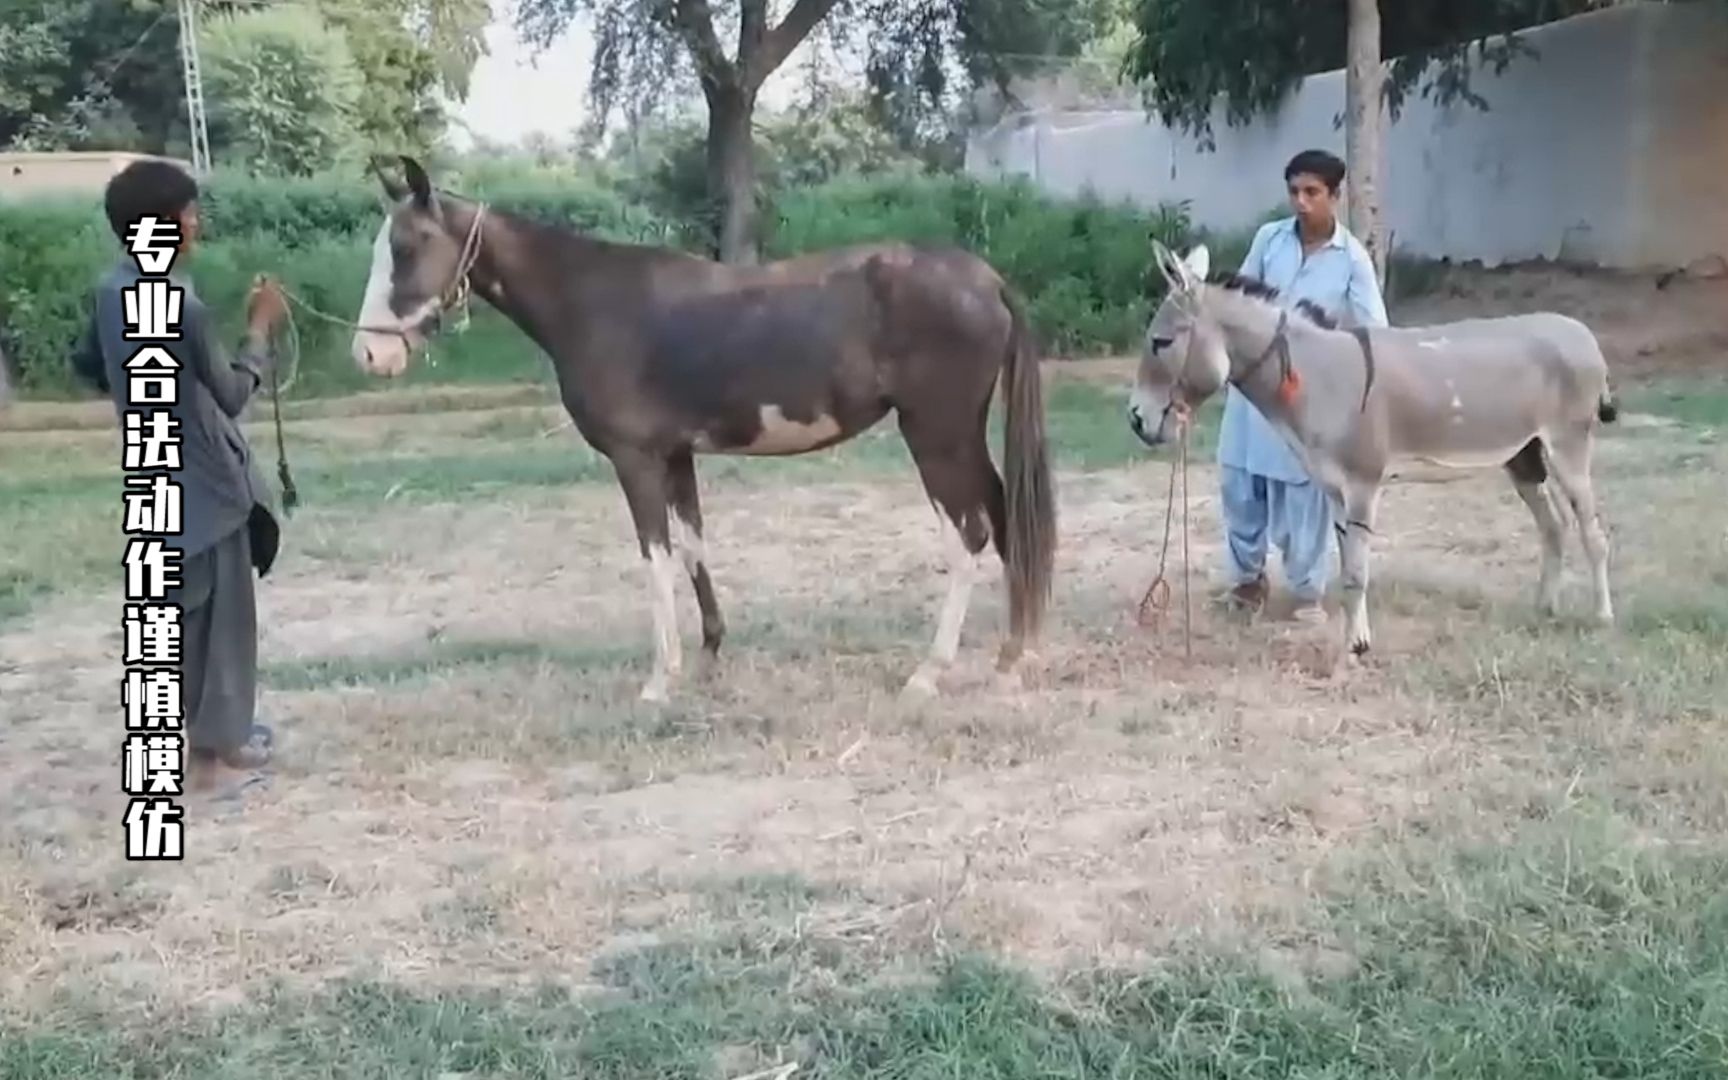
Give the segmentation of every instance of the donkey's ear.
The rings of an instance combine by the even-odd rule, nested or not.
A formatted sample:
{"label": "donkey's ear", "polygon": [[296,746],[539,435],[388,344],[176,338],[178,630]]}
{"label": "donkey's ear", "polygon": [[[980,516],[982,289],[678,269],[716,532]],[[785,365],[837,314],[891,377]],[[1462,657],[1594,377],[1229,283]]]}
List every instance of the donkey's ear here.
{"label": "donkey's ear", "polygon": [[1192,279],[1191,285],[1206,281],[1210,271],[1210,255],[1208,247],[1202,243],[1193,248],[1184,261],[1184,269]]}
{"label": "donkey's ear", "polygon": [[1160,240],[1153,238],[1152,245],[1155,265],[1165,280],[1167,285],[1173,290],[1179,290],[1183,285],[1180,268],[1180,261]]}
{"label": "donkey's ear", "polygon": [[401,159],[409,187],[413,193],[416,204],[425,209],[430,209],[432,204],[431,184],[427,175],[421,165],[414,158],[402,154]]}

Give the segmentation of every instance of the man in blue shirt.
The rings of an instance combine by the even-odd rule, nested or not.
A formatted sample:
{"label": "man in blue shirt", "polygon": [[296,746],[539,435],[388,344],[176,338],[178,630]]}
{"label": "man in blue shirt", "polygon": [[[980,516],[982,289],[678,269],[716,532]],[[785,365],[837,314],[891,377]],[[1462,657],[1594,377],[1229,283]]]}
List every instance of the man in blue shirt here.
{"label": "man in blue shirt", "polygon": [[[1266,600],[1265,560],[1269,541],[1279,546],[1288,586],[1297,601],[1296,618],[1305,621],[1324,621],[1322,599],[1331,574],[1332,509],[1327,498],[1274,428],[1233,386],[1227,392],[1218,456],[1232,602],[1256,609]],[[1339,158],[1321,150],[1307,150],[1293,157],[1284,171],[1293,215],[1260,227],[1239,271],[1278,289],[1280,303],[1290,307],[1304,299],[1322,308],[1341,325],[1386,326],[1388,321],[1372,261],[1363,245],[1341,225],[1336,211],[1347,166]]]}

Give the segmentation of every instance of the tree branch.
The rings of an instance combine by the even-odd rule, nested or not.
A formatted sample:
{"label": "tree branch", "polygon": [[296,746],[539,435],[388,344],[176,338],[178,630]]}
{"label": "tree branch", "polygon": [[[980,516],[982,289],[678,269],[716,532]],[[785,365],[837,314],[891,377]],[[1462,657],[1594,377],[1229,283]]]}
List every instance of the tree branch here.
{"label": "tree branch", "polygon": [[754,86],[758,86],[785,62],[788,57],[834,7],[837,0],[797,0],[796,4],[779,25],[766,32],[760,51],[746,71]]}
{"label": "tree branch", "polygon": [[699,76],[705,88],[711,90],[734,86],[738,80],[739,69],[726,56],[714,28],[712,11],[707,0],[677,0],[674,15],[674,21],[695,62]]}
{"label": "tree branch", "polygon": [[767,29],[767,0],[740,0],[740,30],[737,67],[746,86],[751,87],[760,84],[750,82]]}

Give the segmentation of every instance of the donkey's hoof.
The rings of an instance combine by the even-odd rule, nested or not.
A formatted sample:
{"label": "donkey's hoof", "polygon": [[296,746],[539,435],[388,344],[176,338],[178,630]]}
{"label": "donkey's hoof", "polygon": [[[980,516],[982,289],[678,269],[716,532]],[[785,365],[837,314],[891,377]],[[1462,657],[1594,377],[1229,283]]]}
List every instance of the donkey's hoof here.
{"label": "donkey's hoof", "polygon": [[670,689],[667,680],[658,677],[651,680],[644,685],[639,695],[639,700],[644,703],[651,704],[664,704],[670,699]]}
{"label": "donkey's hoof", "polygon": [[1367,634],[1361,634],[1353,637],[1348,644],[1349,650],[1353,657],[1361,658],[1371,651],[1371,642]]}

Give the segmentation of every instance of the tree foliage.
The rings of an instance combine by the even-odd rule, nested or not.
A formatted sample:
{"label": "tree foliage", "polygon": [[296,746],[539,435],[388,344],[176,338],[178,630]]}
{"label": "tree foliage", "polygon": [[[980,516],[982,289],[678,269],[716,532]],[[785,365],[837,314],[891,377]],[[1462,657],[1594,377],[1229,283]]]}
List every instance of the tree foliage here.
{"label": "tree foliage", "polygon": [[344,33],[328,24],[314,8],[297,4],[283,4],[207,20],[202,33],[212,143],[224,146],[252,172],[283,175],[310,175],[351,157],[359,148],[357,114],[364,84]]}
{"label": "tree foliage", "polygon": [[176,28],[171,0],[9,0],[0,6],[0,145],[29,150],[107,148],[159,151],[177,129],[184,130]]}
{"label": "tree foliage", "polygon": [[[179,24],[174,0],[0,0],[0,145],[21,149],[120,149],[186,155],[188,146],[179,46]],[[487,0],[199,0],[201,43],[209,50],[208,34],[224,21],[284,9],[301,12],[283,17],[306,23],[308,10],[342,36],[364,88],[355,103],[353,122],[361,136],[382,149],[426,153],[442,133],[447,119],[439,95],[465,99],[472,68],[485,50],[483,33],[491,15]],[[212,130],[212,150],[218,159],[255,153],[256,148],[230,147]],[[258,94],[244,89],[238,111],[259,109]],[[206,86],[207,105],[213,114],[223,105],[213,86]]]}
{"label": "tree foliage", "polygon": [[[1238,126],[1276,107],[1303,77],[1345,65],[1348,27],[1348,0],[1136,0],[1136,36],[1122,74],[1148,82],[1147,99],[1165,123],[1211,142],[1213,104],[1222,97],[1226,122]],[[1382,55],[1391,62],[1383,93],[1394,119],[1413,90],[1442,104],[1462,100],[1483,109],[1485,101],[1471,89],[1471,66],[1484,64],[1499,72],[1521,55],[1536,55],[1518,31],[1613,4],[1616,0],[1382,0]]]}
{"label": "tree foliage", "polygon": [[520,0],[517,26],[528,41],[547,46],[579,18],[592,23],[595,57],[588,77],[589,140],[596,143],[616,115],[637,126],[696,87],[707,103],[706,180],[723,253],[757,198],[749,123],[762,83],[808,40],[812,56],[823,48],[862,56],[871,93],[872,122],[896,135],[903,147],[939,146],[952,129],[942,121],[956,109],[957,87],[989,77],[1005,80],[1019,54],[1049,54],[1052,50],[1077,51],[1090,38],[1111,0],[760,0]]}

